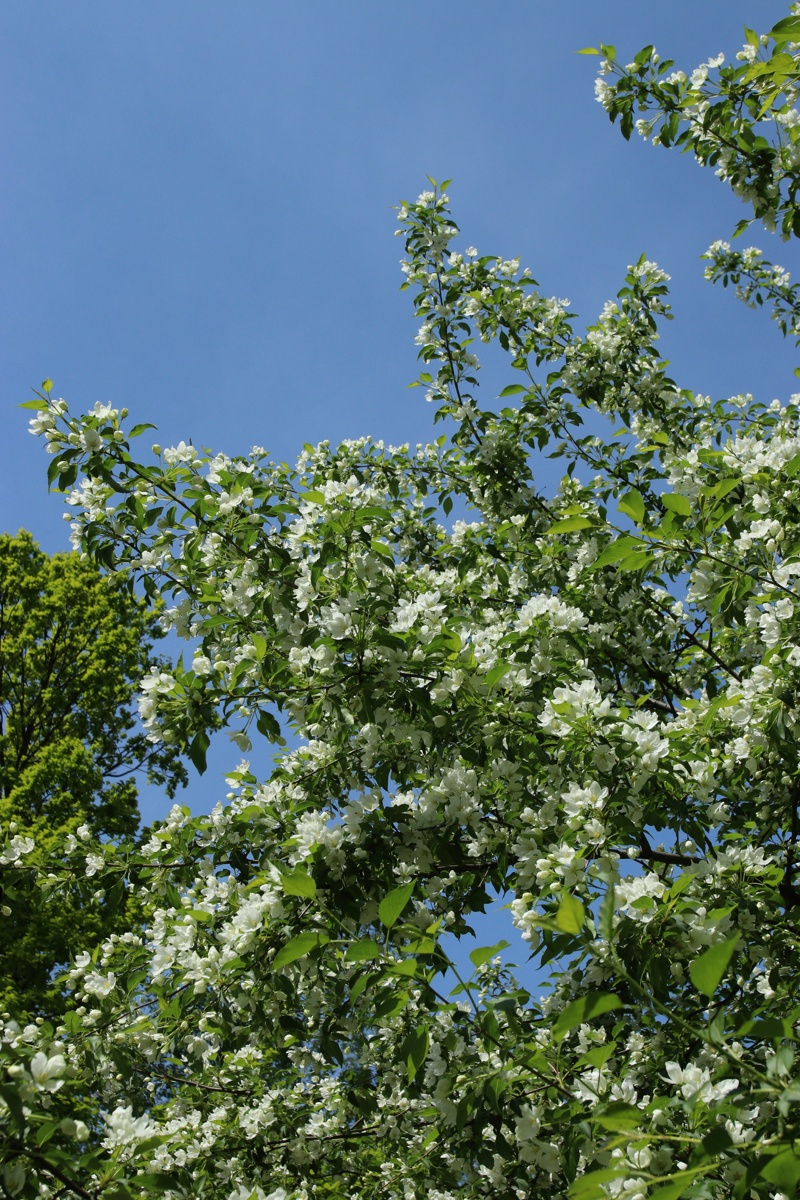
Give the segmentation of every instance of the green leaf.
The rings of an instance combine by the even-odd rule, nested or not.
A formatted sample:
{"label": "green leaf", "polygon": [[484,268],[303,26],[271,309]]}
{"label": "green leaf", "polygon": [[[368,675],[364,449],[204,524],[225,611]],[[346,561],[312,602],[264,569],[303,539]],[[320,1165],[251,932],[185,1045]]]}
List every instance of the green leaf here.
{"label": "green leaf", "polygon": [[693,1181],[691,1178],[685,1178],[666,1185],[649,1194],[648,1200],[678,1200],[685,1192]]}
{"label": "green leaf", "polygon": [[133,1193],[127,1183],[123,1180],[116,1180],[110,1185],[110,1189],[103,1192],[105,1200],[136,1200]]}
{"label": "green leaf", "polygon": [[[738,476],[730,476],[721,480],[707,491],[704,493],[719,499],[721,499],[741,483],[741,478]],[[800,455],[797,455],[798,465],[800,465]]]}
{"label": "green leaf", "polygon": [[582,55],[598,55],[601,53],[598,49],[591,47],[586,47],[575,52]]}
{"label": "green leaf", "polygon": [[507,941],[503,940],[492,946],[488,947],[480,947],[470,952],[469,957],[474,966],[478,968],[511,944]]}
{"label": "green leaf", "polygon": [[615,1168],[603,1168],[578,1176],[570,1186],[568,1194],[571,1200],[600,1200],[608,1195],[603,1185],[619,1178],[627,1169],[623,1166]]}
{"label": "green leaf", "polygon": [[733,1140],[730,1134],[724,1125],[716,1125],[702,1139],[702,1148],[709,1157],[717,1157],[729,1148],[733,1144]]}
{"label": "green leaf", "polygon": [[591,1066],[600,1068],[612,1057],[616,1050],[617,1043],[613,1041],[600,1046],[596,1046],[584,1053],[578,1061],[580,1063],[586,1063]]}
{"label": "green leaf", "polygon": [[617,562],[626,556],[629,552],[642,546],[641,540],[629,535],[622,535],[604,549],[591,565],[590,570],[594,571],[603,567]]}
{"label": "green leaf", "polygon": [[509,396],[525,392],[526,388],[520,384],[513,384],[504,388],[500,393],[498,398],[502,399]]}
{"label": "green leaf", "polygon": [[325,933],[307,931],[296,936],[283,946],[276,955],[271,965],[274,970],[278,970],[308,955],[311,951],[328,943],[330,939]]}
{"label": "green leaf", "polygon": [[42,389],[45,393],[49,394],[53,386],[53,382],[50,378],[46,378],[41,385]]}
{"label": "green leaf", "polygon": [[175,1178],[166,1172],[152,1172],[144,1174],[138,1174],[134,1177],[137,1188],[143,1188],[148,1191],[153,1191],[161,1193],[175,1185]]}
{"label": "green leaf", "polygon": [[678,876],[673,883],[669,891],[669,897],[671,901],[676,898],[696,881],[696,875],[692,873],[686,872]]}
{"label": "green leaf", "polygon": [[786,1039],[794,1039],[794,1031],[791,1021],[786,1018],[768,1018],[763,1020],[749,1021],[743,1029],[746,1036],[754,1040],[765,1040],[782,1041]]}
{"label": "green leaf", "polygon": [[429,955],[435,953],[436,949],[436,941],[430,937],[423,936],[418,938],[409,938],[409,947],[416,955]]}
{"label": "green leaf", "polygon": [[256,723],[258,731],[264,736],[275,742],[280,742],[282,735],[280,725],[274,716],[266,710],[262,709],[258,711]]}
{"label": "green leaf", "polygon": [[622,572],[629,572],[636,571],[648,566],[652,561],[652,557],[649,551],[641,551],[629,554],[619,561],[617,565],[617,571]]}
{"label": "green leaf", "polygon": [[414,958],[406,958],[393,961],[387,968],[388,972],[394,975],[405,977],[412,977],[416,975],[418,968],[418,961]]}
{"label": "green leaf", "polygon": [[569,1031],[579,1025],[607,1012],[613,1011],[622,1007],[622,1002],[616,995],[605,992],[589,992],[568,1005],[560,1014],[553,1027],[553,1033],[556,1041],[561,1041]]}
{"label": "green leaf", "polygon": [[607,941],[612,941],[614,933],[615,899],[615,890],[613,884],[609,884],[600,906],[598,918],[598,930],[602,938]]}
{"label": "green leaf", "polygon": [[4,1101],[10,1112],[13,1120],[17,1126],[19,1131],[24,1135],[27,1123],[21,1099],[16,1086],[4,1084],[0,1083],[0,1098]]}
{"label": "green leaf", "polygon": [[367,505],[353,510],[353,517],[354,523],[358,525],[367,523],[377,520],[391,520],[391,513],[386,509],[377,505]]}
{"label": "green leaf", "polygon": [[490,1078],[484,1086],[483,1094],[485,1099],[489,1104],[493,1111],[499,1115],[503,1112],[501,1102],[501,1098],[508,1086],[508,1081],[498,1074]]}
{"label": "green leaf", "polygon": [[49,405],[46,400],[40,399],[36,399],[23,402],[18,405],[21,409],[39,411],[49,409]]}
{"label": "green leaf", "polygon": [[798,453],[789,460],[785,465],[783,469],[785,473],[791,477],[795,475],[800,469],[800,453]]}
{"label": "green leaf", "polygon": [[316,885],[314,880],[305,870],[296,870],[290,874],[281,875],[281,886],[284,894],[310,898],[314,898],[316,894]]}
{"label": "green leaf", "polygon": [[689,972],[692,982],[697,989],[708,997],[712,997],[726,971],[740,939],[738,932],[723,942],[713,945],[692,962],[689,968]]}
{"label": "green leaf", "polygon": [[382,949],[380,945],[371,940],[360,940],[349,945],[345,953],[345,958],[350,961],[354,961],[358,962],[372,960],[382,957]]}
{"label": "green leaf", "polygon": [[583,927],[585,919],[585,911],[584,906],[580,900],[565,892],[562,897],[555,918],[557,926],[565,933],[578,934]]}
{"label": "green leaf", "polygon": [[780,41],[790,41],[795,42],[800,41],[800,17],[795,16],[785,18],[780,21],[770,30],[769,35],[773,40]]}
{"label": "green leaf", "polygon": [[456,1108],[455,1123],[457,1133],[461,1133],[469,1118],[473,1115],[474,1107],[474,1103],[473,1098],[469,1095],[465,1095],[460,1100]]}
{"label": "green leaf", "polygon": [[451,657],[460,653],[462,649],[462,641],[460,635],[452,629],[444,628],[439,635],[443,640],[449,649]]}
{"label": "green leaf", "polygon": [[189,744],[187,748],[187,754],[200,775],[206,771],[206,754],[210,744],[210,739],[204,730],[200,730]]}
{"label": "green leaf", "polygon": [[639,1109],[622,1101],[616,1101],[609,1104],[602,1112],[594,1114],[591,1119],[605,1129],[612,1131],[622,1131],[637,1128],[645,1121],[650,1119]]}
{"label": "green leaf", "polygon": [[682,516],[690,516],[692,511],[692,505],[688,497],[678,493],[665,493],[660,496],[661,502],[668,511],[674,512]]}
{"label": "green leaf", "polygon": [[402,1045],[401,1052],[405,1060],[409,1083],[414,1081],[415,1076],[426,1060],[430,1042],[428,1030],[425,1026],[420,1026],[407,1035]]}
{"label": "green leaf", "polygon": [[791,1147],[774,1156],[761,1170],[758,1175],[790,1196],[796,1193],[796,1186],[800,1178],[800,1155]]}
{"label": "green leaf", "polygon": [[575,531],[593,526],[595,522],[584,516],[576,516],[578,515],[564,518],[552,524],[546,532],[549,534],[556,533],[563,533]]}
{"label": "green leaf", "polygon": [[509,664],[501,661],[498,661],[485,676],[485,681],[488,686],[493,686],[497,683],[508,673],[511,668]]}
{"label": "green leaf", "polygon": [[410,882],[393,889],[386,895],[379,905],[378,913],[380,921],[387,929],[393,926],[405,908],[414,890],[415,884]]}
{"label": "green leaf", "polygon": [[439,1131],[437,1127],[432,1127],[422,1140],[421,1149],[425,1149],[433,1143],[439,1136]]}
{"label": "green leaf", "polygon": [[361,994],[369,985],[374,983],[380,977],[379,973],[364,970],[358,977],[350,990],[350,998],[354,1003]]}
{"label": "green leaf", "polygon": [[59,1129],[60,1121],[56,1120],[50,1120],[41,1125],[35,1134],[35,1140],[37,1145],[41,1147],[47,1144],[52,1138],[57,1130]]}
{"label": "green leaf", "polygon": [[383,1024],[390,1024],[393,1019],[400,1014],[407,1005],[410,999],[409,992],[389,993],[375,1006],[374,1017]]}
{"label": "green leaf", "polygon": [[129,439],[139,436],[144,432],[151,429],[157,429],[157,426],[151,423],[139,423],[130,430],[128,434]]}
{"label": "green leaf", "polygon": [[621,512],[632,518],[637,525],[641,525],[643,521],[645,513],[645,507],[644,502],[640,494],[634,490],[630,490],[621,497],[618,502],[618,506]]}

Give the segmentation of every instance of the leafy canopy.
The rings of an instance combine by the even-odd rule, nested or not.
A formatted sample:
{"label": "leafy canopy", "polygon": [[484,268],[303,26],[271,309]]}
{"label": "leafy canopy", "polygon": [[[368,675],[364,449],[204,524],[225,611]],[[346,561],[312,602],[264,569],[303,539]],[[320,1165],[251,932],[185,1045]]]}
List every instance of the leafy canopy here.
{"label": "leafy canopy", "polygon": [[[151,663],[152,640],[164,636],[155,617],[115,582],[75,554],[44,555],[27,532],[0,536],[0,825],[14,837],[33,840],[37,848],[27,865],[47,862],[50,852],[81,839],[132,838],[138,828],[136,773],[142,771],[171,794],[186,777],[175,750],[148,741],[131,710],[140,679]],[[17,902],[0,924],[0,952],[3,964],[0,1005],[16,1014],[60,1011],[59,988],[50,982],[54,970],[124,925],[122,894],[96,896],[94,883],[82,870],[54,904],[46,902],[28,874],[17,879],[4,864],[3,887]]]}
{"label": "leafy canopy", "polygon": [[[200,765],[215,713],[244,753],[259,734],[279,747],[270,779],[255,779],[246,758],[231,775],[229,800],[201,819],[178,807],[145,845],[93,845],[104,884],[123,879],[152,914],[145,929],[80,957],[69,976],[75,1005],[57,1030],[6,1030],[7,1191],[34,1196],[39,1182],[85,1196],[307,1200],[312,1197],[704,1198],[793,1196],[798,1184],[798,831],[797,693],[800,686],[800,396],[765,404],[744,395],[718,401],[677,386],[658,353],[657,332],[669,314],[666,274],[644,257],[629,267],[618,294],[584,333],[562,303],[544,296],[517,262],[462,249],[443,187],[434,186],[399,211],[427,394],[447,433],[415,450],[367,440],[306,448],[294,468],[273,463],[260,448],[234,458],[182,445],[134,459],[124,414],[103,405],[80,417],[46,392],[31,405],[76,518],[75,541],[99,563],[134,574],[196,648],[190,666],[146,678],[144,710],[152,738],[187,747]],[[634,108],[670,108],[661,144],[735,138],[726,173],[762,217],[796,233],[793,164],[798,73],[794,17],[762,39],[748,37],[742,65],[669,81],[649,49],[598,92],[629,133]],[[446,930],[462,936],[493,888],[512,892],[511,918],[551,983],[537,999],[517,985],[490,946],[472,951],[473,973],[448,994]],[[495,341],[508,353],[509,380],[495,407],[478,400],[476,343]],[[777,296],[793,332],[799,315],[787,280],[758,279]],[[536,484],[542,455],[562,460],[564,476],[551,492]],[[703,158],[718,165],[727,141]],[[287,726],[301,744],[282,746]],[[80,846],[69,863],[90,862]]]}

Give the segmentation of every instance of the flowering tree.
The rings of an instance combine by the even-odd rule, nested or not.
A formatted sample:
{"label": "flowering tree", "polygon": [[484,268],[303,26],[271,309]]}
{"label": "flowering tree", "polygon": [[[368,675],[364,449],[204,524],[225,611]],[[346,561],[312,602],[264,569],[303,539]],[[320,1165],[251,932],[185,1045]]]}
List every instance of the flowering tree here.
{"label": "flowering tree", "polygon": [[[800,670],[796,583],[800,570],[800,396],[764,405],[742,395],[721,402],[680,389],[666,374],[655,337],[668,312],[666,274],[642,258],[584,335],[562,302],[542,296],[519,263],[454,249],[458,232],[438,186],[399,210],[428,398],[451,434],[414,449],[365,440],[305,449],[294,469],[272,463],[259,447],[240,457],[202,455],[187,444],[134,459],[126,412],[102,405],[78,418],[47,392],[30,405],[75,518],[75,541],[93,558],[167,601],[167,623],[195,645],[191,665],[145,678],[141,710],[153,740],[185,746],[199,768],[218,715],[244,755],[257,735],[278,746],[270,779],[256,780],[245,759],[231,775],[228,801],[200,819],[177,805],[145,846],[96,844],[104,883],[119,879],[142,899],[145,925],[77,958],[67,980],[75,1001],[61,1028],[5,1028],[5,1187],[7,1194],[295,1200],[317,1197],[623,1197],[627,1200],[794,1196],[800,1172],[794,1045],[800,1005],[796,964],[799,934],[797,704]],[[494,889],[511,893],[511,918],[550,981],[534,998],[500,965],[497,946],[474,949],[468,978],[449,961],[444,933],[463,935]],[[759,50],[714,87],[743,86],[762,106],[736,108],[743,157],[768,127],[793,131],[797,49],[779,30],[766,44],[792,60],[776,93],[772,74],[750,75]],[[600,92],[613,117],[630,87],[640,107],[673,95],[694,138],[712,75],[664,83],[650,51]],[[475,338],[507,350],[511,374],[496,412],[478,402]],[[565,475],[551,495],[536,486],[536,460],[544,451],[563,459]],[[795,298],[783,273],[770,281],[794,330]],[[776,153],[771,169],[793,214],[790,169]]]}

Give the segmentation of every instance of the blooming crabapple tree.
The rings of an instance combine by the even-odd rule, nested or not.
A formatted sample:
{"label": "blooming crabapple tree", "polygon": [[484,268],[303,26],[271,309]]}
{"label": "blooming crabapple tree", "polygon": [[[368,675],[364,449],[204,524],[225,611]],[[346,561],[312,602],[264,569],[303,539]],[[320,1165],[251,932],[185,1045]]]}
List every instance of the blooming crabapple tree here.
{"label": "blooming crabapple tree", "polygon": [[[202,769],[210,730],[219,719],[244,755],[258,735],[278,747],[271,777],[256,779],[246,758],[230,776],[228,801],[203,818],[177,806],[146,842],[92,845],[104,886],[120,880],[141,899],[143,924],[77,959],[65,980],[74,1002],[61,1027],[4,1028],[4,1187],[7,1195],[262,1200],[571,1196],[573,1200],[792,1197],[800,1176],[799,1083],[794,1070],[798,993],[798,742],[800,522],[800,396],[764,404],[742,395],[719,402],[677,387],[656,350],[659,324],[669,317],[666,273],[642,257],[585,334],[561,301],[545,298],[518,262],[460,250],[445,191],[436,186],[399,210],[427,394],[448,433],[414,449],[365,440],[306,448],[293,468],[273,463],[260,447],[236,458],[180,446],[135,459],[126,413],[102,404],[80,417],[45,392],[32,403],[83,552],[167,603],[166,623],[192,644],[191,663],[144,679],[141,712],[153,741],[183,746]],[[511,917],[545,978],[539,997],[518,986],[492,946],[473,950],[470,976],[449,961],[450,934],[463,937],[494,891],[508,893]],[[499,343],[512,372],[495,411],[478,400],[476,341]],[[89,859],[83,845],[41,881],[55,891]],[[547,492],[536,481],[543,454],[563,461],[561,484]],[[779,285],[791,328],[799,316],[786,280]]]}

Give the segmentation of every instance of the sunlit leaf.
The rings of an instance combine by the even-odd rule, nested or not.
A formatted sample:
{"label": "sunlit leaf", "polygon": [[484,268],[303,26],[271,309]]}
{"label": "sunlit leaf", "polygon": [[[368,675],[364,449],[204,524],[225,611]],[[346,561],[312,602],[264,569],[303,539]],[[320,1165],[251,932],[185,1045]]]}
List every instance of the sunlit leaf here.
{"label": "sunlit leaf", "polygon": [[663,493],[660,498],[661,502],[667,510],[682,516],[689,516],[692,511],[692,505],[689,499],[685,496],[678,493]]}
{"label": "sunlit leaf", "polygon": [[611,1131],[625,1130],[637,1128],[650,1119],[639,1108],[621,1101],[616,1101],[609,1104],[601,1111],[593,1114],[592,1121]]}
{"label": "sunlit leaf", "polygon": [[797,1195],[796,1188],[800,1178],[800,1154],[792,1147],[788,1147],[770,1159],[759,1171],[757,1178],[762,1178],[774,1185],[788,1196]]}
{"label": "sunlit leaf", "polygon": [[346,960],[355,961],[368,961],[381,957],[383,952],[381,946],[375,942],[370,940],[363,940],[350,944],[345,953]]}
{"label": "sunlit leaf", "polygon": [[583,927],[585,916],[584,906],[580,900],[565,892],[562,897],[556,915],[556,925],[564,932],[577,935]]}
{"label": "sunlit leaf", "polygon": [[630,490],[621,497],[618,501],[618,506],[621,512],[632,518],[637,525],[641,525],[644,519],[645,511],[645,505],[642,497],[636,490]]}
{"label": "sunlit leaf", "polygon": [[740,935],[736,933],[724,941],[712,945],[690,964],[689,971],[692,982],[697,989],[709,997],[713,996],[715,991],[726,971],[740,940]]}
{"label": "sunlit leaf", "polygon": [[606,992],[594,992],[590,991],[578,999],[570,1003],[559,1015],[553,1027],[554,1036],[558,1042],[573,1028],[590,1020],[595,1017],[622,1007],[622,1002],[616,995]]}
{"label": "sunlit leaf", "polygon": [[572,532],[591,527],[594,523],[592,520],[584,516],[575,515],[564,518],[555,522],[547,531],[550,534]]}
{"label": "sunlit leaf", "polygon": [[280,970],[281,968],[305,957],[314,950],[328,943],[330,939],[326,934],[319,932],[306,931],[294,937],[279,950],[272,962],[271,966],[275,970]]}
{"label": "sunlit leaf", "polygon": [[427,1057],[430,1043],[430,1037],[428,1029],[424,1026],[419,1026],[405,1037],[401,1049],[401,1053],[405,1061],[409,1083],[413,1081],[418,1071],[424,1063]]}
{"label": "sunlit leaf", "polygon": [[316,894],[316,885],[314,880],[306,871],[298,870],[281,876],[281,888],[285,894],[302,897],[314,898]]}
{"label": "sunlit leaf", "polygon": [[493,686],[501,680],[511,669],[510,664],[506,663],[502,661],[498,661],[485,676],[485,681],[488,686]]}
{"label": "sunlit leaf", "polygon": [[491,947],[480,947],[470,952],[469,956],[472,963],[477,968],[495,956],[511,944],[506,940],[502,940]]}
{"label": "sunlit leaf", "polygon": [[642,540],[628,535],[623,535],[610,544],[602,551],[591,565],[591,570],[595,570],[607,565],[614,564],[627,555],[633,550],[642,547]]}
{"label": "sunlit leaf", "polygon": [[379,919],[385,927],[390,928],[394,925],[409,901],[414,891],[415,884],[411,882],[399,886],[391,890],[381,902],[378,911]]}

